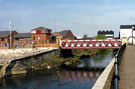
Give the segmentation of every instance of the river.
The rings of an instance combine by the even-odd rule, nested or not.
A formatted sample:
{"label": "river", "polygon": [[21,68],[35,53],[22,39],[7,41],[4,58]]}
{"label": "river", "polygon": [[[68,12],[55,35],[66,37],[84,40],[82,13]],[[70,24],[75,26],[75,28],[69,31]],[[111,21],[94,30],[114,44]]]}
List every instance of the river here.
{"label": "river", "polygon": [[110,54],[108,55],[101,55],[95,56],[88,58],[83,58],[79,60],[79,64],[77,66],[78,70],[68,70],[58,71],[50,69],[48,70],[40,70],[35,72],[31,72],[27,74],[17,75],[10,76],[5,78],[2,78],[0,81],[0,89],[91,89],[95,82],[102,72],[102,68],[103,70],[112,59],[113,57],[114,56]]}

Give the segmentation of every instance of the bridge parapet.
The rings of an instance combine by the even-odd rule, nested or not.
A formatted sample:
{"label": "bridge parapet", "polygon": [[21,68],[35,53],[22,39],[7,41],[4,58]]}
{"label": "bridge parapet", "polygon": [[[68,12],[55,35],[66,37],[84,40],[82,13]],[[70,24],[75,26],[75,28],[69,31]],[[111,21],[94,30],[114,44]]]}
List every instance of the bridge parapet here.
{"label": "bridge parapet", "polygon": [[83,48],[81,49],[90,48],[104,48],[102,49],[107,48],[115,48],[113,49],[120,48],[122,45],[122,40],[120,39],[103,39],[105,40],[101,39],[97,39],[99,40],[62,40],[61,48],[64,49],[76,49]]}

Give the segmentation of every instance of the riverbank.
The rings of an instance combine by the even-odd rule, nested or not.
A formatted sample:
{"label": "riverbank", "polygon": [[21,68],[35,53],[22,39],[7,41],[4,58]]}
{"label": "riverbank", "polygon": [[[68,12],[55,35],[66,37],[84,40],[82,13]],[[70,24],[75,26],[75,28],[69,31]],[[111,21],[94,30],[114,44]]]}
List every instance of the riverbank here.
{"label": "riverbank", "polygon": [[[73,56],[72,57],[68,57],[64,58],[65,57],[60,57],[60,54],[55,55],[50,58],[53,60],[45,60],[42,64],[43,67],[44,65],[44,68],[53,68],[57,67],[66,68],[64,67],[72,68],[76,68],[76,67],[78,64],[79,63],[78,60],[84,58],[89,58],[93,56],[102,55],[112,54],[113,50],[109,49],[110,50],[96,49],[87,49],[83,50],[79,49],[80,50],[72,50],[72,54]],[[100,61],[98,58],[97,61]]]}
{"label": "riverbank", "polygon": [[91,56],[95,56],[101,54],[107,54],[111,52],[113,52],[113,50],[111,49],[81,49],[77,50],[75,48],[72,52],[74,56],[79,56],[79,57],[83,55],[84,55],[88,56],[86,55]]}
{"label": "riverbank", "polygon": [[41,65],[44,61],[45,60],[51,60],[51,58],[52,56],[57,54],[58,53],[58,49],[54,49],[50,50],[47,51],[45,49],[44,51],[40,51],[27,55],[25,55],[21,57],[11,59],[7,60],[0,61],[1,66],[0,67],[0,77],[3,77],[14,74],[19,74],[26,73],[30,70],[35,70],[42,69],[42,65]]}

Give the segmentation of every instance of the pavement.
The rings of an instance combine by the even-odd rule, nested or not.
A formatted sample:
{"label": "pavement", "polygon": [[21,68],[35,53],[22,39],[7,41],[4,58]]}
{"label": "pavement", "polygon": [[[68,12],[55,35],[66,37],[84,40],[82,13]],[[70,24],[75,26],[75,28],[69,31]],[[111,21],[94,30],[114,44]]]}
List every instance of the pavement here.
{"label": "pavement", "polygon": [[127,46],[124,53],[123,54],[121,63],[119,69],[119,75],[120,77],[119,84],[118,88],[119,86],[119,89],[135,89],[135,46],[127,45]]}

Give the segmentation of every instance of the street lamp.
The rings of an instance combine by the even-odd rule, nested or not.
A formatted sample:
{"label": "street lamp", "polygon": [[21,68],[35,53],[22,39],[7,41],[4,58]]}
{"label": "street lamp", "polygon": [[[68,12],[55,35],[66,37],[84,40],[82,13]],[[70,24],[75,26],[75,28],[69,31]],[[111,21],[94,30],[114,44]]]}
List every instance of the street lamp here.
{"label": "street lamp", "polygon": [[12,25],[11,27],[11,21],[9,21],[9,25],[10,35],[10,49],[12,46],[12,34],[11,29]]}
{"label": "street lamp", "polygon": [[132,28],[132,46],[133,44],[133,31],[135,30],[133,25]]}

